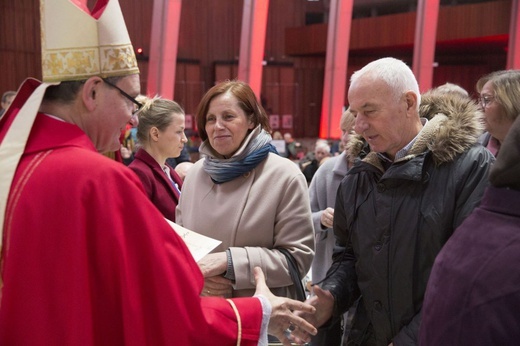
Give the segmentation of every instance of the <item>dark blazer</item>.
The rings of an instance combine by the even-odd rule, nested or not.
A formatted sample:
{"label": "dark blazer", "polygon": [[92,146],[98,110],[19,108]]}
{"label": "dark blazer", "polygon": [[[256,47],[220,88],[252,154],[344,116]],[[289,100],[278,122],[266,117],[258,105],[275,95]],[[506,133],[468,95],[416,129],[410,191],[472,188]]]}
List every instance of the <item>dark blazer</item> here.
{"label": "dark blazer", "polygon": [[[133,161],[129,166],[139,177],[148,196],[152,203],[157,207],[164,217],[175,222],[175,210],[179,200],[180,192],[174,187],[157,161],[143,149],[141,147],[137,152]],[[182,188],[182,180],[174,170],[169,165],[171,177],[180,189]]]}

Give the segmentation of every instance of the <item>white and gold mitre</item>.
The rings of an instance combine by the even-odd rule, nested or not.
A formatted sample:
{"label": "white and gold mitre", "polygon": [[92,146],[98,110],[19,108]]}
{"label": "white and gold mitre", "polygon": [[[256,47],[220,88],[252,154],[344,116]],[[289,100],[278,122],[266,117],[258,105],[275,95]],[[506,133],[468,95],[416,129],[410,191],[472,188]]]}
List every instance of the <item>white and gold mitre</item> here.
{"label": "white and gold mitre", "polygon": [[42,77],[44,82],[53,82],[83,80],[93,76],[107,77],[122,76],[139,73],[135,54],[125,24],[118,0],[99,0],[94,7],[91,14],[86,5],[81,5],[81,0],[76,0],[77,5],[68,0],[41,0]]}

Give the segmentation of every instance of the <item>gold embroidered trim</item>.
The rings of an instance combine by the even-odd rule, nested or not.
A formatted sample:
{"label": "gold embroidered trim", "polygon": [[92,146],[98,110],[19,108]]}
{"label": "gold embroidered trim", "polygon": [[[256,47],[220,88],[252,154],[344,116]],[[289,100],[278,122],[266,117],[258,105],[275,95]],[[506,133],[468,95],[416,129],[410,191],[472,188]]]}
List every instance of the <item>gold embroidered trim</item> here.
{"label": "gold embroidered trim", "polygon": [[235,304],[232,300],[229,299],[225,299],[229,302],[233,309],[236,315],[238,327],[237,346],[240,346],[241,340],[242,331],[241,318],[237,308]]}
{"label": "gold embroidered trim", "polygon": [[42,54],[42,68],[43,80],[47,82],[86,79],[92,76],[99,76],[103,77],[118,76],[132,74],[139,72],[134,51],[130,44],[117,46],[87,47],[83,47],[53,50],[45,50]]}

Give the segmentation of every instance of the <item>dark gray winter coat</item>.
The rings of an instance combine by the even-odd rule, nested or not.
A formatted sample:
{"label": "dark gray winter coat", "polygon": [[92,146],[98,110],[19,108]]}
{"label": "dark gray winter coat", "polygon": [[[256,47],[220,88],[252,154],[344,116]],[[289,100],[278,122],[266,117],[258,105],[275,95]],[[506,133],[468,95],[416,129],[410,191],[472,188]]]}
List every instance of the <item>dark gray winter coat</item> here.
{"label": "dark gray winter coat", "polygon": [[[479,203],[487,183],[488,171],[494,157],[476,141],[482,132],[480,120],[481,113],[473,101],[456,96],[431,94],[424,96],[421,105],[421,116],[429,119],[407,156],[395,162],[385,170],[377,153],[371,152],[351,169],[340,185],[335,206],[334,229],[337,244],[334,254],[334,262],[329,272],[330,278],[324,282],[323,288],[330,290],[335,298],[334,316],[340,316],[361,294],[362,302],[352,330],[358,333],[359,345],[387,345],[393,341],[395,346],[406,345],[416,345],[423,299],[427,282],[435,257],[452,233]],[[355,143],[349,143],[350,157],[355,157],[362,146]]]}

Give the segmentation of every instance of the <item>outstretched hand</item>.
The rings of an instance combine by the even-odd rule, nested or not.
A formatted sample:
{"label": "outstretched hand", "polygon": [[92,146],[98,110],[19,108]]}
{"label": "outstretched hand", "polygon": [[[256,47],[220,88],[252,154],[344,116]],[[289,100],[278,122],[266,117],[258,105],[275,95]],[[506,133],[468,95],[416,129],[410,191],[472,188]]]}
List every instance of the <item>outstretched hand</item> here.
{"label": "outstretched hand", "polygon": [[200,296],[213,296],[229,298],[232,296],[232,281],[221,276],[215,276],[213,277],[208,277],[204,279],[204,286]]}
{"label": "outstretched hand", "polygon": [[268,328],[268,333],[278,338],[284,345],[291,346],[291,341],[286,333],[287,330],[294,332],[298,331],[298,336],[301,342],[310,342],[310,335],[316,335],[317,331],[313,326],[302,318],[296,315],[293,311],[299,311],[311,315],[315,312],[315,308],[306,303],[291,299],[273,295],[267,286],[265,281],[265,277],[262,271],[259,267],[254,267],[254,275],[256,283],[256,290],[255,295],[263,295],[268,299],[272,306],[272,310]]}
{"label": "outstretched hand", "polygon": [[[316,311],[311,314],[304,311],[295,312],[297,315],[303,318],[317,328],[318,328],[327,322],[332,316],[334,304],[334,298],[330,292],[330,291],[321,289],[319,286],[315,285],[313,288],[313,296],[304,302],[315,307]],[[305,334],[301,334],[299,330],[295,330],[292,334],[294,342],[305,342],[307,336]]]}

